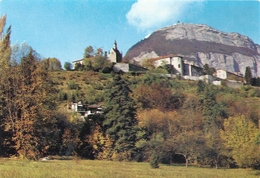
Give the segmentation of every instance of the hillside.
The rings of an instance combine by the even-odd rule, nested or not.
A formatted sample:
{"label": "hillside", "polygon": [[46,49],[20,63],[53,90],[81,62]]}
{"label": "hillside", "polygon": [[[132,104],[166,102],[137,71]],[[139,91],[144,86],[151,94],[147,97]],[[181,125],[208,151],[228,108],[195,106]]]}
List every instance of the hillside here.
{"label": "hillside", "polygon": [[58,104],[59,102],[60,109],[65,109],[64,106],[69,102],[76,102],[80,100],[84,103],[91,104],[100,103],[98,102],[103,102],[103,96],[104,90],[106,86],[111,80],[111,76],[110,74],[108,75],[100,73],[93,72],[79,71],[52,71],[54,72],[50,72],[51,78],[52,76],[54,86],[58,89],[57,97],[59,101]]}
{"label": "hillside", "polygon": [[260,76],[259,70],[260,56],[260,46],[247,37],[237,33],[225,33],[205,25],[196,24],[186,24],[180,23],[178,24],[160,29],[154,32],[147,38],[142,40],[131,47],[125,55],[125,59],[128,60],[133,59],[135,62],[140,63],[146,59],[171,54],[178,54],[183,56],[184,60],[193,61],[196,65],[201,67],[206,64],[217,69],[223,69],[232,72],[239,72],[243,75],[246,67],[250,66],[253,76]]}
{"label": "hillside", "polygon": [[[158,168],[158,164],[186,163],[185,165],[198,165],[228,168],[232,166],[258,168],[260,157],[257,151],[259,147],[256,143],[258,138],[259,106],[260,91],[250,86],[244,86],[240,89],[234,89],[223,86],[216,86],[207,84],[202,81],[193,81],[168,78],[163,75],[155,75],[156,69],[145,74],[137,75],[125,74],[121,75],[100,73],[91,71],[57,71],[49,72],[53,82],[50,82],[50,88],[57,88],[50,99],[52,104],[55,98],[59,107],[47,103],[51,110],[50,124],[45,125],[49,132],[44,132],[47,136],[39,137],[47,140],[51,140],[50,147],[34,160],[43,156],[54,155],[65,156],[74,155],[84,158],[102,160],[128,160],[142,162],[150,161],[150,165],[154,168]],[[95,113],[85,116],[82,110],[66,110],[66,104],[80,100],[86,105],[100,103],[104,104],[103,112]],[[45,127],[44,123],[40,123],[41,127]]]}

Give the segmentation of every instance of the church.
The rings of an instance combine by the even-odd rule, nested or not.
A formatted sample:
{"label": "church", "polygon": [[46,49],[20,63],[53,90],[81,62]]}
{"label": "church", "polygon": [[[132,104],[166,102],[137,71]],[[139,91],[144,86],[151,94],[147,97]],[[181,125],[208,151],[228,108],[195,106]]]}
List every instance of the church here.
{"label": "church", "polygon": [[110,51],[109,55],[108,60],[113,63],[118,63],[122,62],[122,55],[118,49],[117,47],[117,43],[115,40],[114,45],[114,46]]}
{"label": "church", "polygon": [[123,60],[122,53],[118,50],[116,41],[115,40],[113,48],[111,49],[109,54],[108,59],[110,62],[114,63],[113,70],[114,72],[119,73],[117,72],[122,72],[127,73],[125,72],[132,73],[143,73],[147,71],[147,69],[143,68],[143,67],[128,63],[123,63]]}

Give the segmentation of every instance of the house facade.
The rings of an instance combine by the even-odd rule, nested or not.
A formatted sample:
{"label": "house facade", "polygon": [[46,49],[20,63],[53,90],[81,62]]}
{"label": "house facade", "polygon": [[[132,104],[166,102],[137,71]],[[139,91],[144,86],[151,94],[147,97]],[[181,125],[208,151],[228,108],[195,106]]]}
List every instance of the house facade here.
{"label": "house facade", "polygon": [[170,54],[170,55],[163,56],[155,58],[150,59],[153,61],[156,67],[162,66],[166,64],[172,65],[174,69],[176,75],[187,76],[199,76],[203,75],[203,69],[200,67],[193,65],[195,64],[190,63],[187,61],[183,60],[183,57],[179,55]]}
{"label": "house facade", "polygon": [[156,58],[153,58],[150,60],[154,61],[155,66],[157,67],[162,66],[168,64],[168,65],[172,65],[174,67],[175,71],[176,74],[183,75],[183,63],[182,56],[170,54],[170,55],[161,56]]}
{"label": "house facade", "polygon": [[225,80],[223,79],[234,80],[243,82],[244,79],[242,74],[238,73],[234,73],[221,69],[217,69],[216,72],[216,77]]}

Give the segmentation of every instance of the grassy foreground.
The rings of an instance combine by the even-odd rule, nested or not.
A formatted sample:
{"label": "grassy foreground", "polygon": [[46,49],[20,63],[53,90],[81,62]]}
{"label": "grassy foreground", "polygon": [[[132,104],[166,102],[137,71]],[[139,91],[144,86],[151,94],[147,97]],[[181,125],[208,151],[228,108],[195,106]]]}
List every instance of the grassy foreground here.
{"label": "grassy foreground", "polygon": [[160,165],[160,169],[151,169],[149,163],[123,162],[101,161],[79,160],[53,160],[44,162],[38,161],[39,162],[30,161],[7,159],[0,159],[0,177],[3,178],[49,178],[95,178],[129,178],[164,177],[191,178],[245,178],[258,177],[260,176],[260,172],[247,169],[213,169],[205,168],[173,166]]}

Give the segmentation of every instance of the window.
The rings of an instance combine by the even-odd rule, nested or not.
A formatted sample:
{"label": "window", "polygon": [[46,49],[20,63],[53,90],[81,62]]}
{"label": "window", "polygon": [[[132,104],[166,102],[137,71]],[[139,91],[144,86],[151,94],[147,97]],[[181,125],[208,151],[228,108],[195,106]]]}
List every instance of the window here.
{"label": "window", "polygon": [[178,64],[178,68],[180,68],[180,64]]}

